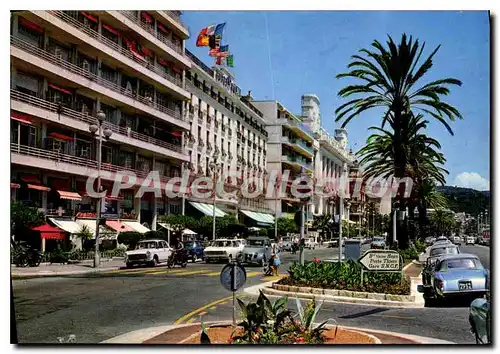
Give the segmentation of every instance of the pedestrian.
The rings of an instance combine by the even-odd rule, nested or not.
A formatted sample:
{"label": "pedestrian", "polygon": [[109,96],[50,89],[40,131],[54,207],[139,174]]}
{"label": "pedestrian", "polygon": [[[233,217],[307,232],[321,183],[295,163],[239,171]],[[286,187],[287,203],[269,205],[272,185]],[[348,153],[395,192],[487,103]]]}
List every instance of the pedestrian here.
{"label": "pedestrian", "polygon": [[279,276],[280,257],[279,256],[280,252],[279,241],[278,239],[275,239],[275,244],[274,242],[272,251],[273,265],[273,272],[274,276]]}

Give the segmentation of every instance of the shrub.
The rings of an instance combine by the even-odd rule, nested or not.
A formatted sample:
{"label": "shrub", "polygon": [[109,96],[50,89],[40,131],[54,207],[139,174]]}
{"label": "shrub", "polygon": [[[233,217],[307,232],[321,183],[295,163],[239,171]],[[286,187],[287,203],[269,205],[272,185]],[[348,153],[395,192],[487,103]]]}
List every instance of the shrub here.
{"label": "shrub", "polygon": [[279,284],[343,290],[360,291],[406,295],[410,293],[410,281],[408,277],[402,277],[401,273],[377,272],[368,272],[364,274],[363,285],[361,285],[361,271],[362,267],[357,261],[350,260],[341,263],[307,262],[303,265],[294,262],[290,267],[288,272],[290,276],[283,278],[278,281]]}
{"label": "shrub", "polygon": [[426,248],[425,243],[420,240],[416,240],[415,242],[415,246],[419,254],[423,252],[425,252]]}
{"label": "shrub", "polygon": [[419,260],[418,259],[420,253],[417,249],[416,247],[410,247],[404,250],[400,250],[398,251],[405,261],[415,260]]}
{"label": "shrub", "polygon": [[298,313],[300,320],[295,320],[291,311],[287,309],[288,297],[283,297],[277,300],[273,304],[261,291],[259,297],[256,302],[246,304],[238,298],[238,302],[243,314],[243,320],[239,325],[243,330],[235,330],[231,336],[228,342],[236,344],[294,344],[298,343],[311,344],[319,344],[323,343],[322,333],[328,320],[314,328],[314,321],[322,305],[317,306],[314,300],[308,303],[305,308],[302,307],[300,301],[296,299]]}
{"label": "shrub", "polygon": [[121,232],[118,236],[117,241],[122,244],[128,245],[128,249],[134,249],[139,241],[145,238],[145,234],[144,234],[137,232]]}

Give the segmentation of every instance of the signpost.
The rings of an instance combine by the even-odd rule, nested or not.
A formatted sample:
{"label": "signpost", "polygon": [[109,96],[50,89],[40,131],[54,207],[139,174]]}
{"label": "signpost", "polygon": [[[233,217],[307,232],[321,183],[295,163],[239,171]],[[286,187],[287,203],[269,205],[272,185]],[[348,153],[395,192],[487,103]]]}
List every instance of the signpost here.
{"label": "signpost", "polygon": [[363,285],[364,275],[365,272],[401,272],[402,270],[403,261],[402,258],[397,251],[391,250],[367,250],[358,260],[364,268],[361,271],[361,285]]}
{"label": "signpost", "polygon": [[232,291],[233,295],[233,324],[236,325],[236,291],[240,289],[245,283],[247,278],[245,268],[240,264],[236,261],[232,261],[232,263],[227,264],[222,270],[220,274],[220,281],[223,287],[229,291]]}

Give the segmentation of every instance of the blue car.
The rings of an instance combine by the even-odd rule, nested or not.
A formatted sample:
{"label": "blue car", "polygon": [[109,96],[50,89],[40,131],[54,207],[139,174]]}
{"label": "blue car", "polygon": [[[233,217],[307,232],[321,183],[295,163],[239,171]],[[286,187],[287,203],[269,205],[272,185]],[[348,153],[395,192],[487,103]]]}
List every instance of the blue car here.
{"label": "blue car", "polygon": [[188,251],[189,257],[192,261],[194,263],[199,259],[203,260],[204,248],[201,242],[197,241],[188,241],[184,243],[184,248]]}
{"label": "blue car", "polygon": [[488,272],[481,263],[478,257],[472,254],[461,253],[463,254],[444,254],[436,259],[431,263],[427,265],[426,270],[423,274],[422,285],[418,287],[418,291],[423,293],[426,304],[439,300],[457,297],[466,297],[475,298],[483,296],[487,290],[487,284]]}

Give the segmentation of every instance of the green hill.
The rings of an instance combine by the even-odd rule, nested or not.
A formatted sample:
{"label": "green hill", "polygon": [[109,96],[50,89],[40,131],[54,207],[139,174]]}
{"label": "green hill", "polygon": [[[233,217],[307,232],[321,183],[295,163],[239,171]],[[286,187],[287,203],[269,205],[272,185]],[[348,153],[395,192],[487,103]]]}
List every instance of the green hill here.
{"label": "green hill", "polygon": [[449,204],[449,208],[455,212],[464,212],[469,214],[476,215],[482,211],[491,209],[490,191],[478,191],[473,189],[467,188],[447,186],[442,186],[437,188],[447,199]]}

